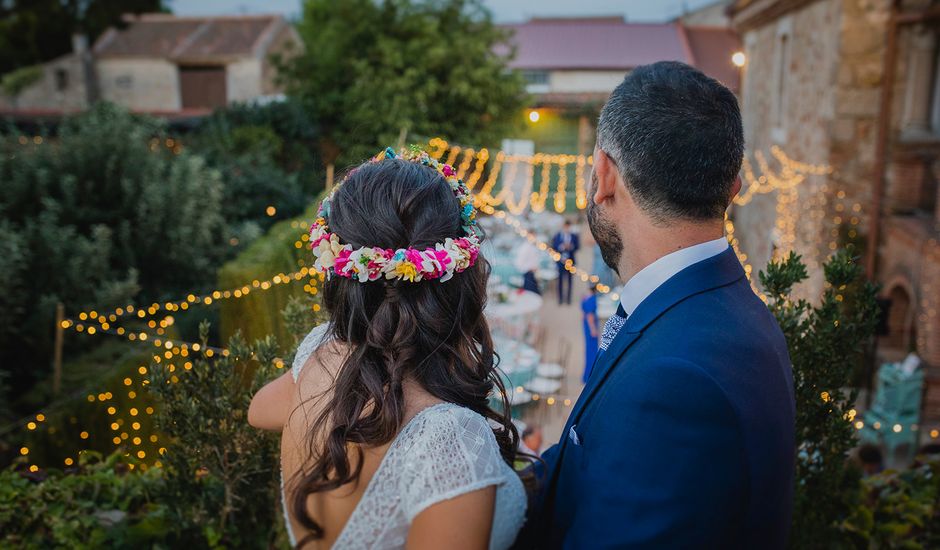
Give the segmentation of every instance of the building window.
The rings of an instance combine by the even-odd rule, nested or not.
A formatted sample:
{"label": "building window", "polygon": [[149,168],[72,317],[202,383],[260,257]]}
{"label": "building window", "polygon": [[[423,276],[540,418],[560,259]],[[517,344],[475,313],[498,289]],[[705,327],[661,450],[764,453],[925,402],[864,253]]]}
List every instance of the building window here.
{"label": "building window", "polygon": [[68,71],[63,68],[58,68],[54,70],[54,75],[55,85],[56,91],[63,91],[67,89],[69,84],[69,76]]}
{"label": "building window", "polygon": [[772,110],[771,115],[773,123],[772,136],[775,141],[780,142],[786,141],[789,80],[790,76],[789,72],[792,46],[791,33],[792,22],[791,18],[784,18],[778,25],[776,35],[773,83]]}
{"label": "building window", "polygon": [[549,76],[547,71],[523,71],[523,77],[528,85],[547,85],[549,82]]}
{"label": "building window", "polygon": [[935,54],[932,84],[931,114],[930,121],[930,127],[933,134],[940,134],[940,47],[938,47]]}
{"label": "building window", "polygon": [[787,69],[790,45],[788,35],[782,35],[779,40],[779,46],[778,44],[780,59],[776,81],[777,81],[775,101],[775,125],[778,127],[784,127],[785,123],[785,102],[787,90]]}
{"label": "building window", "polygon": [[549,91],[550,87],[550,76],[548,71],[536,70],[529,70],[521,72],[526,84],[526,88],[529,93],[544,93]]}

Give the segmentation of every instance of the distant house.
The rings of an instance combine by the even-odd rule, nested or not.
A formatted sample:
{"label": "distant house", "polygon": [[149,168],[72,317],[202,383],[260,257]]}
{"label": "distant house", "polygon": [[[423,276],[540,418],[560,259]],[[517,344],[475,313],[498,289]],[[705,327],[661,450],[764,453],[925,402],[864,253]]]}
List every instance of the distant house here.
{"label": "distant house", "polygon": [[593,145],[594,127],[600,108],[612,91],[633,68],[662,60],[678,60],[697,67],[737,92],[740,82],[740,71],[731,61],[733,54],[742,48],[737,35],[726,26],[688,26],[681,21],[659,24],[628,23],[621,17],[596,17],[592,18],[534,18],[524,23],[504,25],[511,33],[516,55],[509,65],[523,74],[532,100],[526,113],[527,131],[520,137],[523,143],[515,143],[521,154],[526,149],[525,140],[532,141],[535,150],[552,153],[589,153]]}
{"label": "distant house", "polygon": [[101,35],[90,49],[80,37],[73,41],[74,52],[45,64],[37,79],[13,96],[0,96],[0,109],[9,113],[65,112],[83,109],[98,99],[114,102],[135,111],[171,115],[175,113],[199,114],[229,103],[262,99],[280,93],[271,59],[272,54],[289,54],[303,46],[294,28],[280,15],[264,15],[209,17],[179,17],[169,14],[145,14],[124,17],[124,29],[111,28]]}

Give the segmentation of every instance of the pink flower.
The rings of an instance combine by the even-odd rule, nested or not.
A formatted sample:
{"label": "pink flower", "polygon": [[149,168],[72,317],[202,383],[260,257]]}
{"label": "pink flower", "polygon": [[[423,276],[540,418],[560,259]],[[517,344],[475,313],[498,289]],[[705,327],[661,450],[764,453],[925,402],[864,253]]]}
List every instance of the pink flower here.
{"label": "pink flower", "polygon": [[441,249],[437,249],[432,251],[435,257],[442,267],[443,270],[446,270],[448,265],[453,262],[447,251]]}
{"label": "pink flower", "polygon": [[347,272],[346,268],[350,263],[350,256],[353,251],[345,248],[337,254],[335,261],[334,268],[336,273],[350,278],[352,274]]}
{"label": "pink flower", "polygon": [[445,163],[442,167],[442,172],[446,177],[450,177],[455,175],[455,171],[454,170],[450,165],[446,164]]}
{"label": "pink flower", "polygon": [[423,261],[421,253],[414,249],[410,248],[405,251],[406,257],[408,261],[417,266],[421,265]]}

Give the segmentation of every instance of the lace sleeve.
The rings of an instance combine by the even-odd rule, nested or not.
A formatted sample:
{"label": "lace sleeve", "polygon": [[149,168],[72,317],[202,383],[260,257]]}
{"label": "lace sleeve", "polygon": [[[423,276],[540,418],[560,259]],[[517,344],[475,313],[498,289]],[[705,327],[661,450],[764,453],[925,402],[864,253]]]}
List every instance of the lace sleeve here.
{"label": "lace sleeve", "polygon": [[446,409],[440,414],[428,415],[417,428],[409,434],[406,464],[399,488],[402,499],[402,508],[409,523],[423,510],[436,503],[489,486],[503,483],[505,479],[501,470],[501,457],[493,432],[484,418],[470,410],[455,407]]}
{"label": "lace sleeve", "polygon": [[301,371],[308,358],[322,344],[327,340],[327,331],[330,326],[326,323],[312,329],[299,345],[292,364],[291,371],[294,382],[297,382]]}

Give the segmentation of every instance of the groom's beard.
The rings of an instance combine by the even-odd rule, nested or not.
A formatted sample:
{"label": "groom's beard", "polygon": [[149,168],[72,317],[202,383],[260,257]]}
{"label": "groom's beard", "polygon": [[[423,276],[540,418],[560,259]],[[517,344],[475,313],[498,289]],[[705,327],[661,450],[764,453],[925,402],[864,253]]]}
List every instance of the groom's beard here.
{"label": "groom's beard", "polygon": [[597,204],[592,199],[596,195],[598,183],[596,174],[592,170],[591,187],[587,209],[587,219],[591,232],[599,246],[604,262],[619,275],[619,265],[623,249],[623,242],[613,222],[603,216]]}

